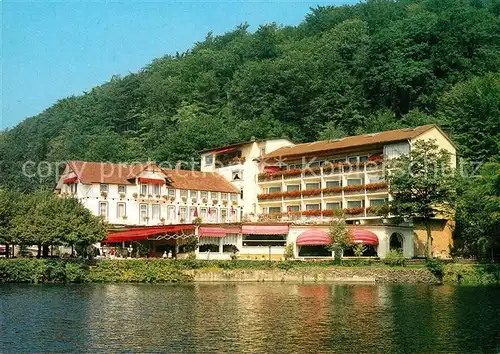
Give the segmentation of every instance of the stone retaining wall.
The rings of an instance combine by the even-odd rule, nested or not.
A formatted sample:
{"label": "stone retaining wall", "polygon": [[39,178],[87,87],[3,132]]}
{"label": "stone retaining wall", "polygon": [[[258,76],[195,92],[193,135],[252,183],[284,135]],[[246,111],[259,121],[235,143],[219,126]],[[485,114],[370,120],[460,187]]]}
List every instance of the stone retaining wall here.
{"label": "stone retaining wall", "polygon": [[186,271],[187,274],[192,277],[195,282],[361,282],[384,283],[440,283],[440,281],[436,276],[426,269],[361,267],[357,268],[339,267],[296,269],[284,270],[244,270],[240,269],[232,270],[207,270],[203,269]]}

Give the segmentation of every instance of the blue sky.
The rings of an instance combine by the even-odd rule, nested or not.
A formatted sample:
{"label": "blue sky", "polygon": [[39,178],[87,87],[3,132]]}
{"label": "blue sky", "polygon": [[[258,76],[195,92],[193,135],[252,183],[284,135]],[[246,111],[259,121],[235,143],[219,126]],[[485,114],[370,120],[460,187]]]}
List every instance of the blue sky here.
{"label": "blue sky", "polygon": [[189,1],[181,2],[159,1],[144,2],[134,1],[107,2],[101,1],[86,2],[66,1],[21,1],[5,0],[0,2],[2,14],[2,90],[0,130],[13,126],[25,118],[32,116],[49,107],[59,99],[81,93],[107,81],[114,74],[124,75],[138,70],[156,58],[167,54],[188,50],[195,41],[201,41],[209,31],[219,34],[231,30],[237,25],[246,21],[253,32],[261,24],[274,22],[287,25],[295,25],[300,23],[311,7],[358,2],[357,0],[305,1],[288,2],[284,1]]}

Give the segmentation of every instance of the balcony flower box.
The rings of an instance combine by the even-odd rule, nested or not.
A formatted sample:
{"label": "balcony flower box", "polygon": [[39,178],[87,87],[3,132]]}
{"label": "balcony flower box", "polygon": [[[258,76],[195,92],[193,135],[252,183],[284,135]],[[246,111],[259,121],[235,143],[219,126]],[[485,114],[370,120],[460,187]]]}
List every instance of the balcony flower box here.
{"label": "balcony flower box", "polygon": [[175,202],[176,198],[172,196],[171,198],[170,196],[170,199],[171,203]]}
{"label": "balcony flower box", "polygon": [[362,171],[364,170],[364,163],[359,163],[355,162],[357,163],[345,163],[343,169],[344,173],[346,173]]}
{"label": "balcony flower box", "polygon": [[202,198],[202,202],[205,204],[207,204],[207,200],[208,202],[207,198]]}
{"label": "balcony flower box", "polygon": [[364,213],[365,209],[361,207],[359,208],[348,208],[344,209],[344,213],[348,215],[358,215]]}
{"label": "balcony flower box", "polygon": [[215,207],[218,203],[218,200],[214,199],[213,201],[212,199],[212,203]]}
{"label": "balcony flower box", "polygon": [[362,185],[350,185],[343,187],[344,194],[359,194],[363,192],[364,186]]}
{"label": "balcony flower box", "polygon": [[303,197],[307,197],[320,196],[321,194],[321,189],[311,189],[309,190],[303,190],[301,194],[302,194]]}
{"label": "balcony flower box", "polygon": [[184,196],[182,197],[181,198],[184,204],[185,203],[187,202],[187,197]]}
{"label": "balcony flower box", "polygon": [[279,180],[282,176],[281,171],[277,172],[268,172],[260,173],[258,176],[258,180],[261,181]]}
{"label": "balcony flower box", "polygon": [[268,200],[281,199],[281,198],[283,195],[283,193],[281,192],[278,192],[274,193],[260,194],[257,196],[259,200]]}
{"label": "balcony flower box", "polygon": [[153,198],[153,195],[152,194],[148,194],[148,198],[151,199]]}
{"label": "balcony flower box", "polygon": [[168,200],[169,199],[168,195],[162,195],[162,197],[164,200]]}
{"label": "balcony flower box", "polygon": [[197,201],[197,198],[192,198],[191,200],[194,205]]}
{"label": "balcony flower box", "polygon": [[379,182],[381,183],[377,183],[367,184],[365,185],[365,189],[368,191],[372,191],[387,190],[388,186],[389,185],[385,182]]}
{"label": "balcony flower box", "polygon": [[222,200],[222,204],[225,206],[227,206],[228,202],[227,200]]}
{"label": "balcony flower box", "polygon": [[342,192],[342,187],[330,187],[328,188],[324,188],[323,191],[323,195],[340,195]]}
{"label": "balcony flower box", "polygon": [[381,205],[375,206],[370,206],[366,208],[367,216],[382,216],[386,217],[390,212],[390,208],[389,204],[385,204]]}
{"label": "balcony flower box", "polygon": [[126,194],[122,192],[123,193],[119,193],[120,200],[123,200],[126,196]]}
{"label": "balcony flower box", "polygon": [[232,203],[233,206],[237,206],[238,204],[237,200],[233,200]]}
{"label": "balcony flower box", "polygon": [[104,191],[103,190],[100,194],[102,198],[106,199],[108,194],[108,193]]}
{"label": "balcony flower box", "polygon": [[341,172],[342,170],[342,164],[338,163],[328,163],[330,164],[325,164],[323,167],[323,173],[324,175],[337,174]]}
{"label": "balcony flower box", "polygon": [[138,195],[138,193],[133,193],[132,196],[134,199],[137,199]]}
{"label": "balcony flower box", "polygon": [[162,197],[160,196],[162,195],[159,194],[155,195],[156,200],[157,199],[160,199]]}
{"label": "balcony flower box", "polygon": [[304,176],[307,177],[316,177],[321,175],[321,167],[319,166],[313,166],[315,167],[306,168],[302,171],[304,171]]}
{"label": "balcony flower box", "polygon": [[297,199],[301,197],[301,191],[298,190],[296,191],[283,192],[283,197],[286,199]]}

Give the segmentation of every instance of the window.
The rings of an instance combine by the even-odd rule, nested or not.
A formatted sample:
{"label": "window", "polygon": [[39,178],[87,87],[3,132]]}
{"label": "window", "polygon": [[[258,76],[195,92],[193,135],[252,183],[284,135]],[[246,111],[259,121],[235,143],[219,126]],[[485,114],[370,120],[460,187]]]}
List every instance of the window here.
{"label": "window", "polygon": [[281,211],[281,207],[269,207],[268,210],[269,210],[269,214],[278,213],[282,212]]}
{"label": "window", "polygon": [[370,204],[370,206],[378,206],[383,205],[387,203],[387,200],[383,198],[380,198],[376,199],[371,199],[369,200]]}
{"label": "window", "polygon": [[205,165],[212,165],[213,163],[213,156],[211,153],[210,155],[206,155],[205,158]]}
{"label": "window", "polygon": [[244,191],[242,188],[240,191],[240,197],[243,201]]}
{"label": "window", "polygon": [[243,235],[243,246],[251,247],[252,246],[261,246],[268,247],[266,246],[284,247],[286,244],[286,235]]}
{"label": "window", "polygon": [[299,191],[300,189],[300,185],[287,185],[286,187],[288,192],[293,191]]}
{"label": "window", "polygon": [[306,183],[306,190],[320,189],[320,183]]}
{"label": "window", "polygon": [[119,185],[118,188],[118,193],[126,193],[126,186],[124,185]]}
{"label": "window", "polygon": [[360,200],[356,200],[354,201],[347,201],[347,208],[361,208],[363,203],[364,202]]}
{"label": "window", "polygon": [[191,199],[196,198],[197,198],[197,193],[198,195],[197,191],[193,190],[190,190],[189,193],[189,195]]}
{"label": "window", "polygon": [[100,202],[99,205],[99,215],[105,219],[109,218],[108,217],[108,203],[106,202]]}
{"label": "window", "polygon": [[152,187],[152,194],[157,195],[161,194],[160,193],[160,185],[158,184],[153,184]]}
{"label": "window", "polygon": [[326,187],[329,188],[336,187],[340,187],[341,185],[341,181],[339,180],[335,180],[337,181],[327,181],[326,183]]}
{"label": "window", "polygon": [[160,204],[152,204],[152,219],[155,220],[159,220],[160,218]]}
{"label": "window", "polygon": [[167,206],[167,219],[171,221],[174,221],[175,219],[175,206],[171,205]]}
{"label": "window", "polygon": [[180,193],[180,197],[183,198],[187,198],[188,196],[188,190],[182,190],[181,188]]}
{"label": "window", "polygon": [[180,220],[181,218],[182,222],[186,222],[187,220],[187,209],[188,211],[187,207],[182,207],[181,205],[180,210]]}
{"label": "window", "polygon": [[331,210],[337,210],[341,209],[341,203],[339,202],[334,202],[330,203],[326,203],[326,209]]}
{"label": "window", "polygon": [[231,196],[231,201],[238,201],[238,194],[232,193]]}
{"label": "window", "polygon": [[78,184],[76,183],[72,183],[70,186],[70,190],[72,194],[76,194],[77,192],[77,188]]}
{"label": "window", "polygon": [[348,162],[351,163],[356,163],[358,162],[358,158],[356,157],[349,157]]}
{"label": "window", "polygon": [[345,163],[346,159],[344,158],[340,159],[336,159],[332,162],[336,164],[339,163]]}
{"label": "window", "polygon": [[277,193],[281,192],[281,187],[279,186],[277,187],[269,187],[268,189],[268,193]]}
{"label": "window", "polygon": [[212,200],[217,200],[218,198],[218,193],[216,192],[212,192],[211,191],[210,196]]}
{"label": "window", "polygon": [[303,165],[301,164],[291,164],[293,165],[289,165],[288,168],[289,170],[296,169],[302,169],[303,167]]}
{"label": "window", "polygon": [[213,222],[217,222],[218,218],[217,217],[217,208],[215,208],[211,207],[210,209],[209,207],[210,215],[210,220]]}
{"label": "window", "polygon": [[348,179],[347,181],[347,185],[362,185],[362,179]]}
{"label": "window", "polygon": [[368,179],[369,183],[376,183],[385,182],[385,180],[384,176],[369,176]]}
{"label": "window", "polygon": [[243,180],[243,171],[239,170],[236,170],[232,171],[232,180],[234,181],[238,181]]}
{"label": "window", "polygon": [[306,210],[309,211],[320,210],[320,204],[306,204]]}
{"label": "window", "polygon": [[188,219],[189,221],[195,218],[195,215],[194,215],[197,208],[197,207],[192,206],[189,208],[189,212]]}
{"label": "window", "polygon": [[368,156],[360,156],[359,159],[360,162],[367,162],[368,160]]}
{"label": "window", "polygon": [[207,217],[207,208],[202,207],[201,209],[200,207],[200,217],[201,217],[203,221],[205,221]]}
{"label": "window", "polygon": [[167,193],[169,197],[175,197],[176,193],[176,190],[174,189],[168,189],[168,193]]}
{"label": "window", "polygon": [[200,192],[201,194],[201,198],[203,199],[205,199],[203,198],[208,199],[208,192],[206,191],[202,191]]}
{"label": "window", "polygon": [[140,204],[140,216],[141,220],[146,220],[148,216],[148,211],[147,204]]}
{"label": "window", "polygon": [[260,156],[262,156],[266,154],[266,148],[264,147],[260,149]]}
{"label": "window", "polygon": [[109,184],[100,184],[100,192],[105,192],[107,193],[109,188],[108,185]]}
{"label": "window", "polygon": [[141,190],[140,194],[146,195],[148,192],[148,188],[147,184],[143,184],[145,183],[141,184]]}
{"label": "window", "polygon": [[311,162],[309,165],[309,167],[316,167],[321,165],[320,161],[313,161],[315,162]]}
{"label": "window", "polygon": [[117,203],[117,217],[120,218],[124,218],[122,217],[126,216],[126,204],[124,203]]}
{"label": "window", "polygon": [[227,221],[227,209],[223,208],[225,209],[221,209],[221,221],[219,221],[223,223]]}
{"label": "window", "polygon": [[300,206],[298,205],[288,205],[287,208],[287,212],[296,212],[300,211]]}
{"label": "window", "polygon": [[221,193],[221,200],[226,200],[227,202],[228,198],[228,194],[226,193]]}

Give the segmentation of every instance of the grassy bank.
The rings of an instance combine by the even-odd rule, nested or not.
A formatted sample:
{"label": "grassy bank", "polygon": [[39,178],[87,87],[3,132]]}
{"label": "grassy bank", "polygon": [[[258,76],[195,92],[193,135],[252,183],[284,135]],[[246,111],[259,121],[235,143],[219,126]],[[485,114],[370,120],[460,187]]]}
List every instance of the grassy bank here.
{"label": "grassy bank", "polygon": [[338,262],[330,261],[309,262],[295,261],[261,261],[239,260],[224,261],[188,260],[137,260],[133,259],[123,260],[102,260],[94,262],[87,262],[80,260],[52,259],[0,259],[0,282],[21,283],[38,283],[61,282],[73,283],[96,282],[187,282],[196,280],[196,274],[207,273],[217,274],[223,272],[229,276],[237,274],[239,280],[245,280],[245,272],[249,273],[249,279],[254,279],[256,271],[277,280],[283,274],[289,273],[311,275],[319,280],[326,279],[326,275],[335,275],[339,277],[372,277],[378,281],[385,282],[435,282],[441,279],[446,283],[495,284],[500,282],[500,265],[450,264],[437,263],[428,269],[423,264],[391,267],[380,262],[364,261],[346,261],[340,266]]}

